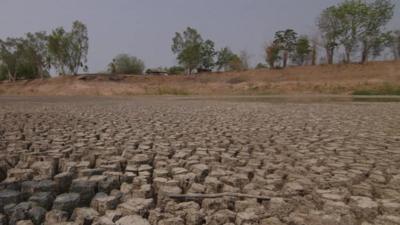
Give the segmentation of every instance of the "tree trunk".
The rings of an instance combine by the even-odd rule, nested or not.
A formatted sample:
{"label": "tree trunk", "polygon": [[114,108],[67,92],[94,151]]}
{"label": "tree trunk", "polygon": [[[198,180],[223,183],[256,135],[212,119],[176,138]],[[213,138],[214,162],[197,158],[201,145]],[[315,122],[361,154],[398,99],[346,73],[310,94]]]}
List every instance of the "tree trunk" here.
{"label": "tree trunk", "polygon": [[362,49],[361,62],[359,63],[364,64],[368,61],[369,48],[367,44],[368,43],[363,42],[363,47]]}
{"label": "tree trunk", "polygon": [[367,63],[368,59],[368,50],[367,49],[363,49],[361,59],[361,64],[363,64]]}
{"label": "tree trunk", "polygon": [[313,46],[312,53],[311,65],[314,66],[316,65],[316,61],[317,55],[316,46]]}
{"label": "tree trunk", "polygon": [[286,68],[288,59],[288,51],[286,50],[284,51],[283,62],[283,68]]}
{"label": "tree trunk", "polygon": [[43,80],[44,78],[43,71],[41,66],[38,66],[37,68],[39,75],[40,79]]}
{"label": "tree trunk", "polygon": [[347,64],[351,62],[351,55],[352,49],[348,48],[345,48],[345,63],[347,63]]}
{"label": "tree trunk", "polygon": [[330,47],[328,47],[326,48],[327,60],[328,64],[333,64],[334,49]]}

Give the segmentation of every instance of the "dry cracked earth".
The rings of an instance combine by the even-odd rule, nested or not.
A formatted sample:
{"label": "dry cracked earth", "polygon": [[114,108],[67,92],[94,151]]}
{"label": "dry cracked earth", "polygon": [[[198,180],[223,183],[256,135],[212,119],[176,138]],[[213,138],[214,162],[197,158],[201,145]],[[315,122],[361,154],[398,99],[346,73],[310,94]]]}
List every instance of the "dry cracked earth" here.
{"label": "dry cracked earth", "polygon": [[400,225],[400,103],[370,103],[348,102],[279,103],[145,97],[129,98],[80,98],[0,97],[0,225],[38,225],[42,224],[83,225],[307,225]]}

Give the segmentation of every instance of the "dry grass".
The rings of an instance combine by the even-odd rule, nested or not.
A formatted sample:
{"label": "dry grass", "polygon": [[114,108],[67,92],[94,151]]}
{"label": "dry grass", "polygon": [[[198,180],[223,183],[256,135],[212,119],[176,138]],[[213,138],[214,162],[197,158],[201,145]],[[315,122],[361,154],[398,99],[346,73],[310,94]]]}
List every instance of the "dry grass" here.
{"label": "dry grass", "polygon": [[72,95],[109,96],[144,95],[254,95],[277,94],[342,94],[363,93],[362,90],[374,90],[374,94],[396,94],[397,92],[388,92],[386,87],[389,83],[391,90],[399,90],[400,84],[400,61],[393,61],[389,62],[375,62],[364,65],[353,64],[349,65],[330,65],[295,67],[282,70],[253,70],[242,72],[205,74],[194,76],[127,76],[119,75],[120,79],[111,80],[99,75],[95,79],[81,80],[76,77],[59,77],[47,80],[20,81],[16,83],[6,83],[0,84],[0,95],[55,95],[68,96]]}

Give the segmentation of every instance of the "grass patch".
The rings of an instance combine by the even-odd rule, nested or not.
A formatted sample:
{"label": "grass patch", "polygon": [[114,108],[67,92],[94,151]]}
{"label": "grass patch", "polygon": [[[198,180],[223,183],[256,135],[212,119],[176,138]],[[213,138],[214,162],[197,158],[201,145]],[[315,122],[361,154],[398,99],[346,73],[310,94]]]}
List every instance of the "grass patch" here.
{"label": "grass patch", "polygon": [[354,91],[353,92],[352,94],[355,95],[400,95],[400,86],[391,85],[389,84],[385,84],[385,85],[373,88],[361,88]]}
{"label": "grass patch", "polygon": [[229,79],[228,81],[227,79],[227,83],[232,84],[237,84],[245,82],[248,80],[247,77],[243,76],[237,76],[239,77],[234,77]]}
{"label": "grass patch", "polygon": [[179,88],[169,87],[158,87],[158,89],[156,89],[156,95],[188,95],[190,94],[187,90]]}

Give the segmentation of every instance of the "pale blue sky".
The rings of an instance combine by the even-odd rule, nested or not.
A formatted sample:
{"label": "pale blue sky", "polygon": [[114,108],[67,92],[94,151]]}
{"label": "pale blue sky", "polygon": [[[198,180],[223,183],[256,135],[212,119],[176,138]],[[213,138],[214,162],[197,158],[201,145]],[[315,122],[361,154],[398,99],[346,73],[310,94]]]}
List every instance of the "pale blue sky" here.
{"label": "pale blue sky", "polygon": [[[252,56],[250,61],[254,64],[263,60],[263,52],[262,48],[265,42],[272,39],[275,31],[287,28],[293,28],[301,34],[312,34],[316,33],[315,21],[322,9],[341,1],[339,0],[0,0],[0,39],[9,36],[20,36],[29,31],[33,32],[43,30],[49,31],[58,26],[63,26],[69,29],[74,20],[80,20],[88,26],[90,38],[89,63],[89,68],[91,72],[103,71],[112,58],[119,53],[126,53],[140,57],[145,61],[147,67],[168,66],[176,64],[175,58],[170,49],[172,37],[176,31],[182,31],[188,26],[198,29],[204,38],[214,40],[218,49],[228,45],[235,51],[245,50]],[[395,16],[389,27],[400,29],[400,0],[393,0],[397,4]]]}

